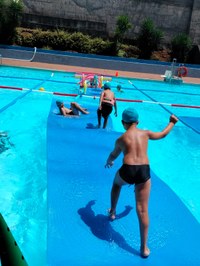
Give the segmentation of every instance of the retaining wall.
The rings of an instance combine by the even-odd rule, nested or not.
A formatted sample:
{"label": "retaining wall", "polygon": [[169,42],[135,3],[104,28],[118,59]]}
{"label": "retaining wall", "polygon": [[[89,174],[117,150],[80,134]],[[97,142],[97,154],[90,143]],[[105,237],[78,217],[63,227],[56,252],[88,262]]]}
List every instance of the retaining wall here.
{"label": "retaining wall", "polygon": [[181,32],[189,34],[194,44],[200,44],[200,0],[122,0],[124,1],[116,0],[88,0],[84,1],[80,0],[37,0],[23,0],[25,7],[25,13],[23,23],[26,26],[38,25],[37,26],[57,27],[57,26],[68,29],[74,29],[90,33],[100,34],[98,35],[112,37],[116,26],[117,17],[120,15],[127,15],[133,27],[128,33],[126,37],[130,38],[137,35],[144,19],[148,17],[152,19],[157,27],[164,31],[165,37],[165,42],[169,42],[171,38]]}

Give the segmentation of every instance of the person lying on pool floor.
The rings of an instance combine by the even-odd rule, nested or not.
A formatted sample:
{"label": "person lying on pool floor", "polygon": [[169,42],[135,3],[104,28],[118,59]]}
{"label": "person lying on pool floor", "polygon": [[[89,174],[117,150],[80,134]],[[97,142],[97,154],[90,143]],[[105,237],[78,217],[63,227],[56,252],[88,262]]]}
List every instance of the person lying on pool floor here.
{"label": "person lying on pool floor", "polygon": [[116,209],[121,189],[123,185],[135,185],[135,189],[136,209],[139,221],[140,235],[140,239],[141,243],[140,247],[141,257],[149,257],[150,251],[147,245],[148,229],[149,225],[148,208],[148,203],[151,185],[149,161],[147,153],[148,141],[151,140],[156,140],[166,137],[178,121],[177,117],[173,115],[170,116],[168,125],[160,132],[153,132],[149,130],[142,130],[137,128],[138,122],[138,112],[133,108],[126,108],[122,114],[122,123],[126,132],[116,140],[114,148],[107,159],[105,167],[112,167],[116,158],[123,152],[123,164],[120,169],[116,172],[111,191],[111,207],[109,210],[109,215],[111,220],[116,219]]}
{"label": "person lying on pool floor", "polygon": [[79,111],[83,114],[89,114],[89,113],[86,108],[82,108],[79,104],[75,102],[71,102],[70,104],[70,108],[65,107],[63,102],[59,101],[56,101],[56,104],[59,109],[61,115],[66,116],[71,116],[76,115],[74,116],[79,116]]}

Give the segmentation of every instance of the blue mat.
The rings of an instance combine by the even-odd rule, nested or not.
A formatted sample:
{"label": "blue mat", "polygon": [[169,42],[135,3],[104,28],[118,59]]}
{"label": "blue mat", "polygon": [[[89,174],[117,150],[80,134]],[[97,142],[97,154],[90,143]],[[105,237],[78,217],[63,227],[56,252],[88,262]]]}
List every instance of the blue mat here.
{"label": "blue mat", "polygon": [[[150,202],[150,218],[149,245],[151,252],[149,259],[142,259],[139,255],[139,235],[138,222],[136,217],[133,186],[127,186],[122,189],[118,207],[118,218],[113,222],[109,221],[106,211],[110,206],[110,191],[114,175],[121,163],[121,157],[117,160],[115,166],[111,169],[104,169],[105,162],[119,133],[101,129],[94,129],[97,122],[95,107],[90,107],[90,115],[83,115],[79,118],[66,118],[50,113],[48,121],[47,143],[48,159],[48,233],[47,261],[49,266],[100,266],[122,265],[181,266],[200,266],[199,251],[200,226],[185,206],[166,184],[161,181],[152,170],[152,188]],[[56,106],[53,102],[52,109]]]}

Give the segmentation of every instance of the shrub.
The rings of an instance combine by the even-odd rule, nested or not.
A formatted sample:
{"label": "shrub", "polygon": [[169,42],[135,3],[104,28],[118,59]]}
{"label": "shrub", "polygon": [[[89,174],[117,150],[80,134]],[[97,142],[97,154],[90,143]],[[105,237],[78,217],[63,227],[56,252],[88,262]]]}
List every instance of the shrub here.
{"label": "shrub", "polygon": [[171,59],[176,58],[178,62],[185,62],[187,61],[187,57],[192,47],[192,43],[190,37],[183,33],[181,33],[174,37],[171,42]]}
{"label": "shrub", "polygon": [[106,41],[102,40],[104,39],[99,38],[95,38],[90,40],[90,53],[94,54],[105,55],[111,55],[112,46],[112,42]]}
{"label": "shrub", "polygon": [[106,55],[112,55],[113,51],[113,43],[109,41],[105,41],[100,38],[92,38],[88,35],[83,35],[85,34],[79,32],[71,34],[67,32],[61,30],[49,31],[43,31],[40,29],[29,29],[17,28],[17,36],[15,41],[17,45],[32,47],[37,46],[35,47],[42,48],[47,47],[50,49],[61,50],[65,51],[67,50],[74,51],[82,53],[88,53]]}
{"label": "shrub", "polygon": [[128,16],[124,15],[122,15],[117,18],[115,33],[115,37],[117,40],[122,41],[126,32],[132,27],[131,22],[130,24]]}
{"label": "shrub", "polygon": [[123,56],[127,58],[132,58],[130,57],[134,58],[138,58],[140,53],[140,51],[138,47],[131,45],[122,45],[121,48],[124,52],[124,55]]}
{"label": "shrub", "polygon": [[79,32],[75,32],[70,35],[69,36],[68,40],[67,40],[69,47],[70,50],[82,53],[89,53],[90,51],[90,36],[88,35],[84,35],[84,34]]}
{"label": "shrub", "polygon": [[117,17],[116,27],[115,32],[114,38],[115,42],[115,46],[114,44],[113,47],[115,50],[115,54],[117,55],[121,47],[121,43],[123,42],[124,37],[126,33],[132,26],[127,15],[121,15]]}
{"label": "shrub", "polygon": [[155,27],[153,22],[151,19],[147,18],[143,23],[138,37],[137,40],[139,50],[140,48],[140,53],[139,58],[145,59],[149,59],[150,58],[153,51],[157,50],[160,44],[161,40],[163,36],[163,32]]}
{"label": "shrub", "polygon": [[23,28],[18,28],[16,32],[17,33],[15,38],[15,42],[17,45],[29,47],[34,47],[35,43],[33,35],[32,30],[27,29],[25,30],[21,29]]}
{"label": "shrub", "polygon": [[68,46],[67,39],[68,39],[70,35],[66,32],[62,30],[59,30],[51,32],[49,30],[48,35],[48,42],[45,44],[47,45],[51,47],[52,47],[52,49],[65,51],[65,50],[69,49],[67,48]]}

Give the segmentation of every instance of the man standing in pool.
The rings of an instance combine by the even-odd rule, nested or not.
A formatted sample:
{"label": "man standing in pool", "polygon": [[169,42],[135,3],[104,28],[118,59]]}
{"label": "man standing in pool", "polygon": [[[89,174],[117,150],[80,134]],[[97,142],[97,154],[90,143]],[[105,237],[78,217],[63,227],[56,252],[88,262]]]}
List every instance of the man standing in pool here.
{"label": "man standing in pool", "polygon": [[114,106],[115,112],[115,116],[117,116],[117,108],[115,96],[113,92],[111,90],[111,84],[108,82],[104,84],[103,89],[104,89],[101,94],[100,97],[99,107],[97,111],[98,123],[98,128],[102,127],[101,126],[101,119],[103,116],[104,120],[103,127],[105,129],[107,125],[109,115],[110,115]]}
{"label": "man standing in pool", "polygon": [[170,116],[169,123],[161,132],[153,132],[149,130],[141,130],[137,128],[138,122],[138,114],[136,110],[132,108],[126,108],[122,114],[122,123],[126,132],[120,137],[116,141],[114,149],[110,154],[107,160],[105,167],[109,168],[113,166],[115,160],[122,151],[124,155],[122,167],[117,172],[114,179],[111,194],[111,207],[109,210],[110,219],[114,221],[116,214],[116,208],[122,185],[135,184],[136,209],[139,221],[141,244],[140,248],[141,256],[147,258],[151,252],[147,246],[148,229],[149,225],[148,208],[148,203],[151,185],[150,176],[150,170],[147,152],[148,140],[157,140],[165,137],[172,129],[179,119],[173,115]]}

